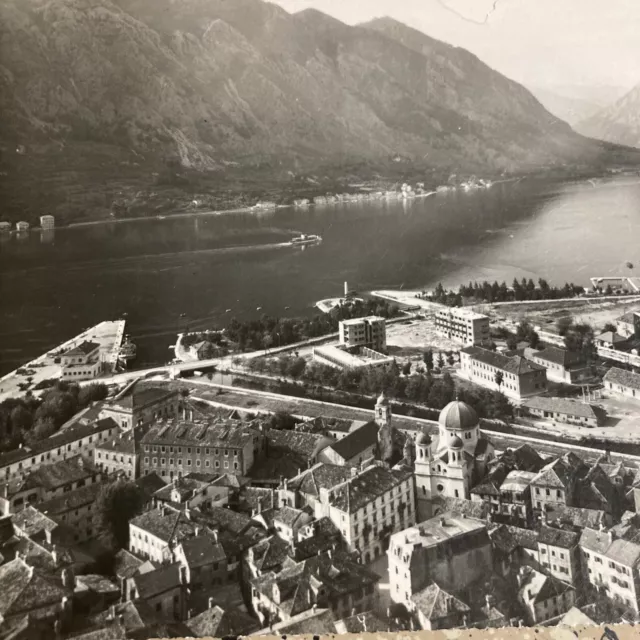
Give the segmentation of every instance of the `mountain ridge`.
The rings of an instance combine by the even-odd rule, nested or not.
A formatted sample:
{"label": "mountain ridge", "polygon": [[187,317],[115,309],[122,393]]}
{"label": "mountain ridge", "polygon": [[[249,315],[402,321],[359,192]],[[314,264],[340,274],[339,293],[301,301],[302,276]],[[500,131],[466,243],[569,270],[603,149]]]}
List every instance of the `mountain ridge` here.
{"label": "mountain ridge", "polygon": [[351,27],[314,9],[291,14],[275,4],[256,0],[7,0],[0,7],[0,194],[10,209],[36,213],[45,205],[55,212],[91,207],[109,211],[112,200],[162,186],[180,187],[183,170],[212,173],[209,191],[226,180],[230,165],[262,170],[274,177],[342,165],[383,166],[396,156],[434,171],[503,172],[597,162],[604,146],[576,135],[568,125],[549,113],[528,90],[491,69],[470,52],[439,41],[389,18]]}

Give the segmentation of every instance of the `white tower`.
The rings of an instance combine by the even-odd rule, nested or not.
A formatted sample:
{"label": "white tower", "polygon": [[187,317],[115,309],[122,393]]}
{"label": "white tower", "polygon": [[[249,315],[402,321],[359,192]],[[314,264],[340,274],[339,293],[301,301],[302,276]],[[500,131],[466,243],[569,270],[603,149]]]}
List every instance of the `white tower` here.
{"label": "white tower", "polygon": [[348,295],[348,283],[346,280],[344,283],[344,296],[347,297]]}
{"label": "white tower", "polygon": [[375,421],[380,428],[390,425],[391,421],[392,412],[390,404],[383,391],[378,398],[375,408]]}

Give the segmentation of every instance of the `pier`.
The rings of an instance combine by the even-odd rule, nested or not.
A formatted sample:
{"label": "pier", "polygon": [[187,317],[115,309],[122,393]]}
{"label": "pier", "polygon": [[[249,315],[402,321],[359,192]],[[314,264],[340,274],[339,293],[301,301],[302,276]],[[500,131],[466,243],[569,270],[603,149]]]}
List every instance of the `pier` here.
{"label": "pier", "polygon": [[[113,375],[116,371],[117,362],[125,331],[125,320],[105,321],[87,329],[69,340],[22,366],[16,370],[0,378],[0,401],[10,397],[20,397],[30,389],[36,396],[39,392],[46,391],[46,387],[39,389],[35,388],[41,383],[50,380],[55,380],[61,378],[61,370],[60,361],[56,362],[62,354],[86,341],[94,342],[100,345],[100,358],[103,364],[103,375]],[[94,380],[99,383],[100,378]]]}

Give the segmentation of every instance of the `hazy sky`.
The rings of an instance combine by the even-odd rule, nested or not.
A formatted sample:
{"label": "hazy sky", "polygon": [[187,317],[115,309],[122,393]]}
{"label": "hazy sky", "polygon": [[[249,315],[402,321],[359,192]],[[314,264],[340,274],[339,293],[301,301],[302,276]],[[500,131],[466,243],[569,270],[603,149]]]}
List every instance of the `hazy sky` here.
{"label": "hazy sky", "polygon": [[312,6],[350,24],[386,15],[393,17],[434,37],[470,50],[488,64],[515,80],[531,86],[580,85],[599,87],[606,85],[630,88],[640,82],[640,0],[271,0],[292,12]]}

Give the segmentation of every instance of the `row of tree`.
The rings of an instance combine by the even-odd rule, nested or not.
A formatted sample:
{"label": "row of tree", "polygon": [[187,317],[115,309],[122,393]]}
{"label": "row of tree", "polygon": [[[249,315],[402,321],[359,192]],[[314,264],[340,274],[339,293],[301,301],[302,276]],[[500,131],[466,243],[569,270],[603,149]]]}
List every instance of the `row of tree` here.
{"label": "row of tree", "polygon": [[551,286],[545,279],[539,279],[537,286],[533,279],[524,278],[520,281],[516,278],[509,288],[505,282],[500,283],[496,281],[492,283],[485,281],[481,283],[475,282],[460,286],[457,292],[445,289],[440,282],[436,287],[433,294],[434,301],[450,306],[462,306],[464,302],[485,303],[534,300],[550,300],[575,297],[584,293],[584,288],[573,283],[567,283],[562,287]]}
{"label": "row of tree", "polygon": [[240,321],[234,318],[226,328],[225,333],[227,338],[238,345],[239,351],[268,349],[274,346],[282,346],[329,334],[338,330],[339,321],[343,320],[374,315],[386,318],[396,317],[400,313],[397,305],[390,304],[386,301],[370,299],[363,301],[357,300],[334,307],[329,313],[299,318],[278,318],[266,315],[254,320]]}
{"label": "row of tree", "polygon": [[22,443],[29,444],[45,439],[53,434],[79,411],[87,407],[93,402],[105,399],[108,391],[104,384],[97,383],[81,387],[77,384],[58,381],[54,386],[42,394],[41,398],[37,398],[29,392],[22,398],[9,398],[0,403],[0,449],[7,450],[15,447]]}

